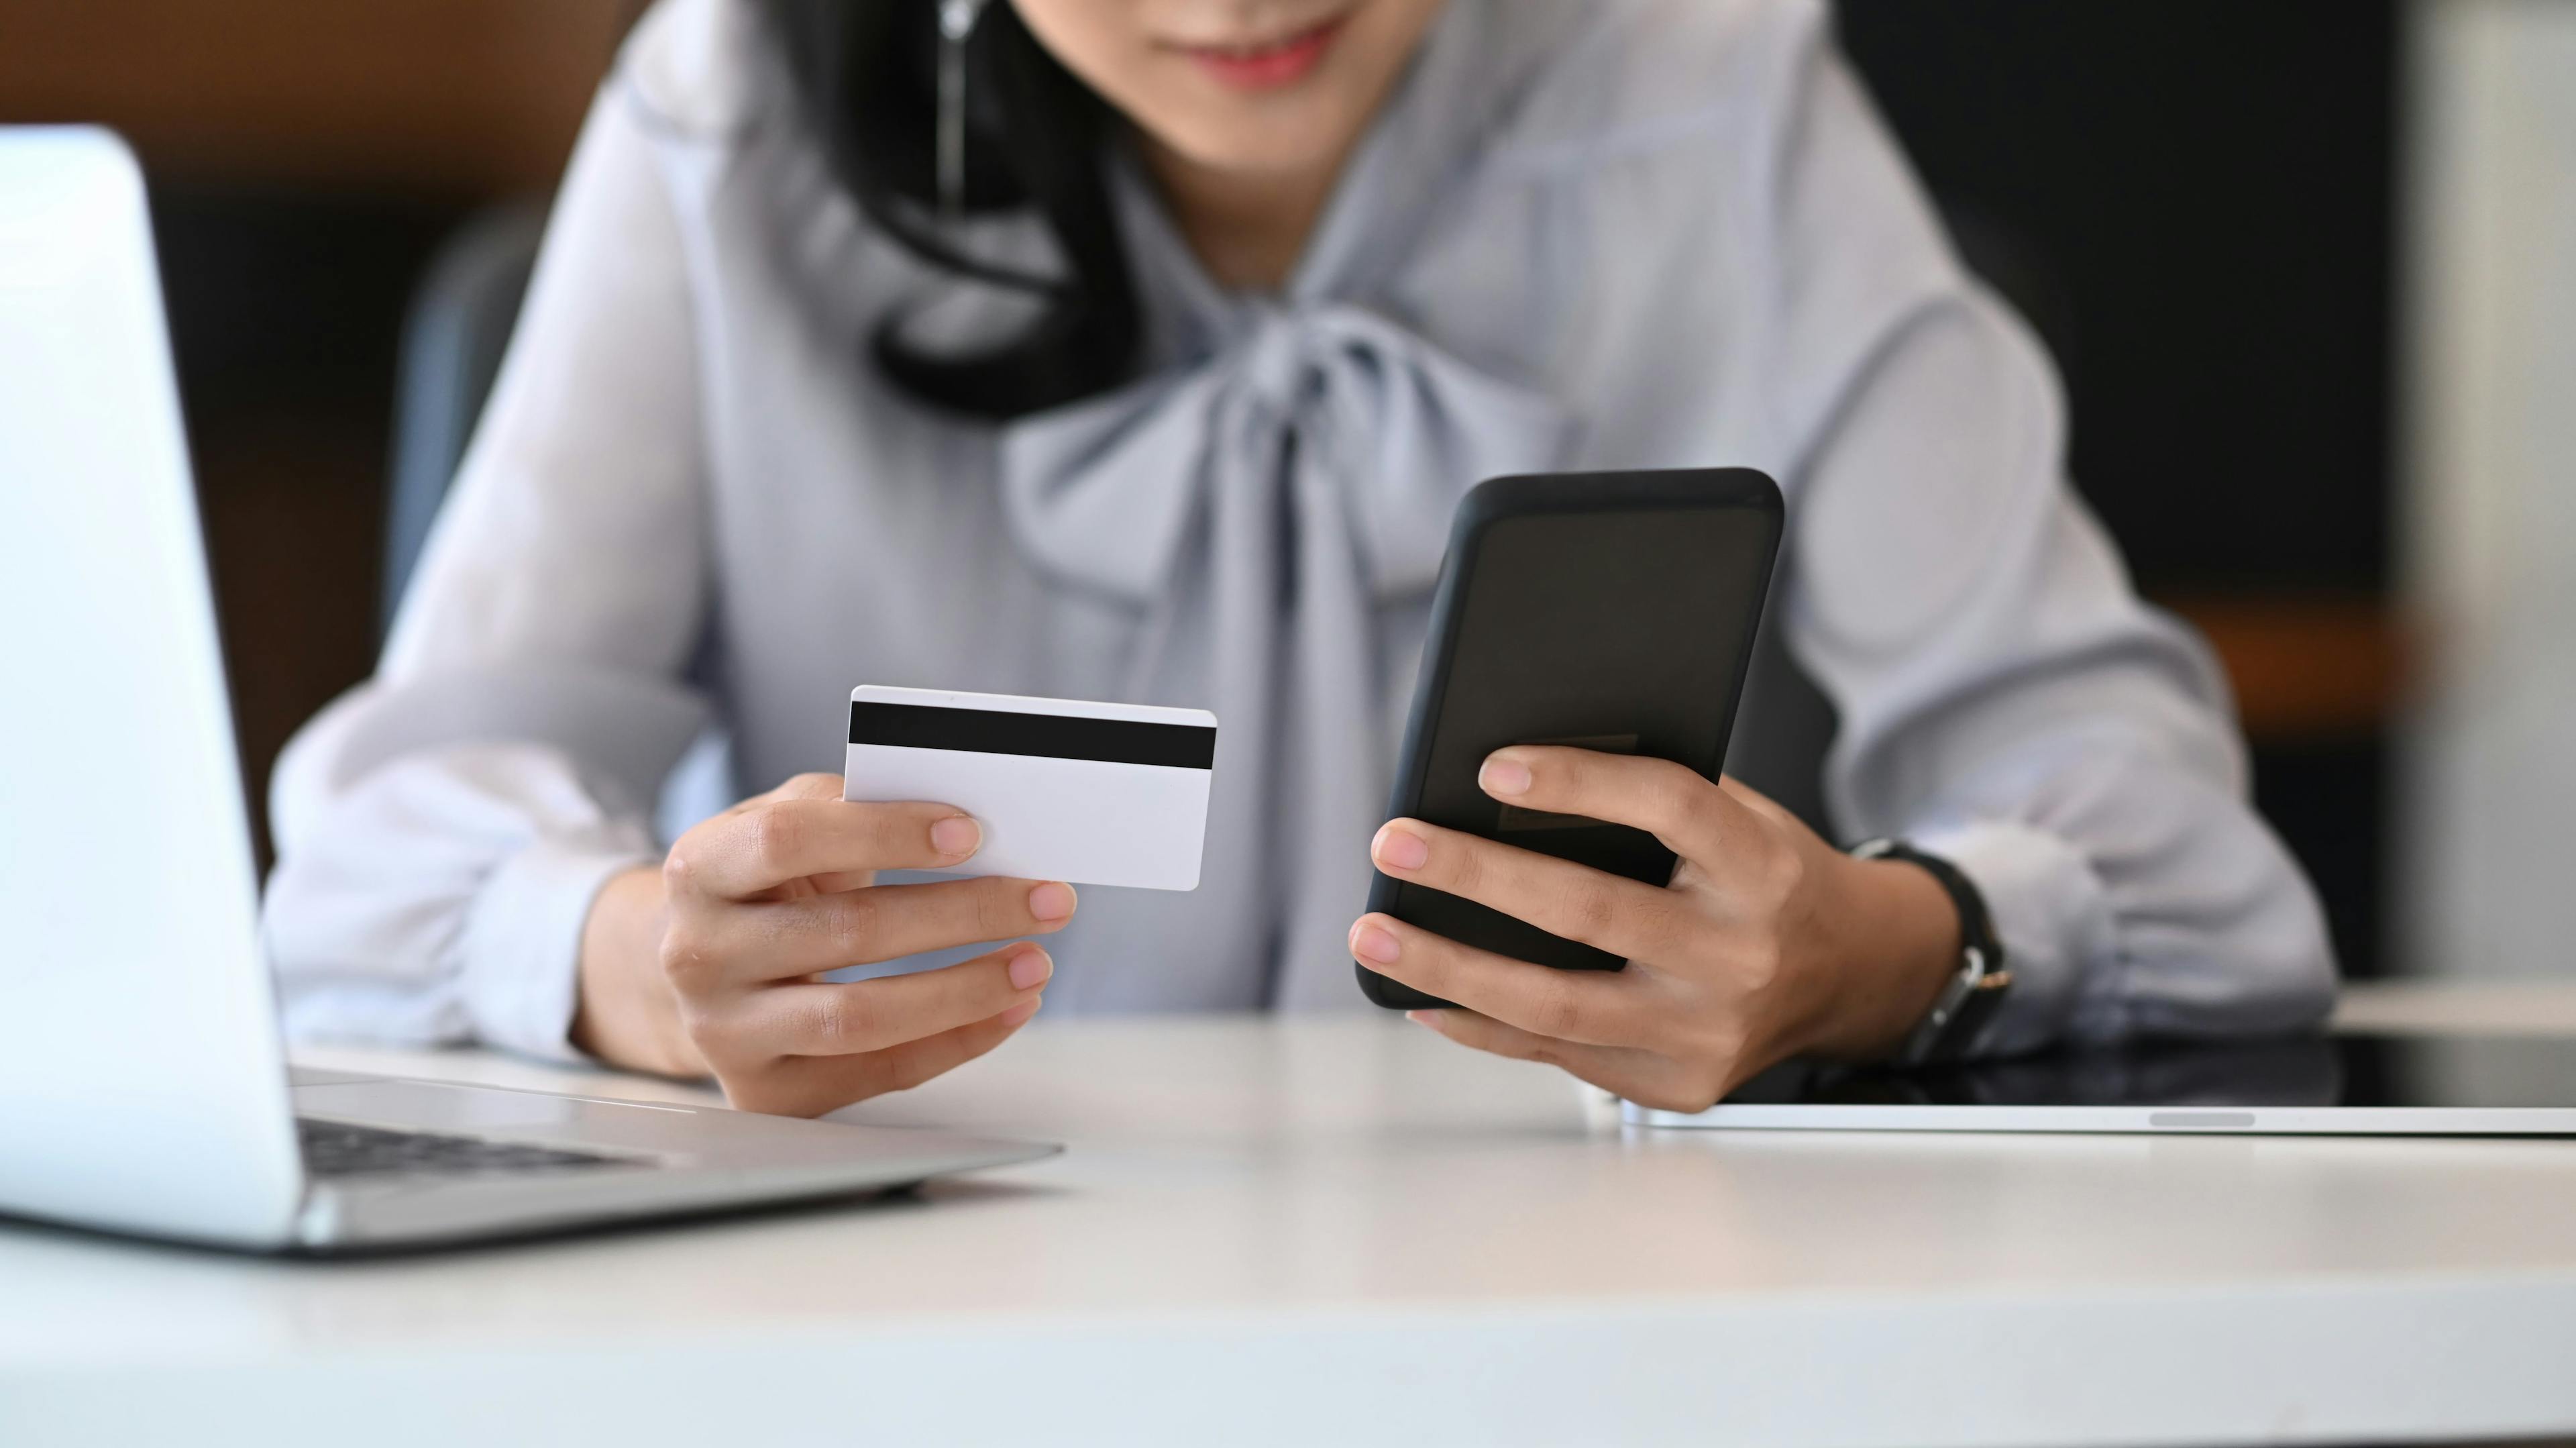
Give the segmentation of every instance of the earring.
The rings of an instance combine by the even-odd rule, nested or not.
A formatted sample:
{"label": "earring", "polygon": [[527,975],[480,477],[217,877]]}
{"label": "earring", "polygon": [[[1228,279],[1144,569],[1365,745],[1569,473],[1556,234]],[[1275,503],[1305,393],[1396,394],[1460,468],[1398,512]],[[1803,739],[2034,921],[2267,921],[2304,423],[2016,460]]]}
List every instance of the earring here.
{"label": "earring", "polygon": [[942,43],[938,74],[937,179],[941,219],[949,224],[961,220],[964,210],[965,164],[966,44],[987,0],[938,0],[937,18]]}

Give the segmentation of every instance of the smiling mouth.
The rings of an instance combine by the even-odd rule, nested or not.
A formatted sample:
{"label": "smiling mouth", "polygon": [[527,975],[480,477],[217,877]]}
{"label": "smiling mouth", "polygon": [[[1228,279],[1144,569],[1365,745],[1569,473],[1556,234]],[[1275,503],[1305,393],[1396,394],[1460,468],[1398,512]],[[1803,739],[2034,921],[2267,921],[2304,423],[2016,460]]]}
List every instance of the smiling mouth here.
{"label": "smiling mouth", "polygon": [[1343,27],[1345,16],[1336,17],[1278,37],[1243,44],[1176,44],[1169,47],[1188,57],[1221,83],[1237,89],[1272,89],[1300,80],[1318,65]]}

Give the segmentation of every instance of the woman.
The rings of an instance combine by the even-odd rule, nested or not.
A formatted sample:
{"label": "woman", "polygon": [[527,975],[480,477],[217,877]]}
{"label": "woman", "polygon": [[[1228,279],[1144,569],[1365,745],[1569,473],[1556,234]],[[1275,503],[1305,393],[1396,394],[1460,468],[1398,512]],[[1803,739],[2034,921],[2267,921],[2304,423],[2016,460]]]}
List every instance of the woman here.
{"label": "woman", "polygon": [[[923,1080],[998,1045],[1037,1010],[1360,1008],[1351,958],[1460,1004],[1422,1019],[1465,1045],[1544,1061],[1647,1103],[1693,1108],[1787,1054],[1885,1055],[1912,1037],[1977,932],[1943,876],[1983,899],[2014,983],[1966,1049],[2000,1051],[2135,1032],[2281,1029],[2321,1015],[2333,970],[2309,889],[2245,802],[2241,748],[2205,651],[2131,595],[2113,549],[2061,480],[2062,406],[2031,338],[1964,275],[1808,1],[1010,0],[976,12],[971,0],[665,0],[630,42],[573,159],[505,371],[376,677],[309,725],[280,767],[269,927],[296,1031],[489,1044],[717,1078],[740,1106],[810,1114]],[[1575,750],[1507,749],[1484,772],[1496,796],[1654,828],[1683,859],[1661,891],[1377,813],[1453,500],[1491,473],[1708,464],[1763,467],[1791,499],[1778,632],[1839,712],[1821,783],[1834,828],[1907,839],[1930,863],[1851,857],[1748,785]],[[1179,896],[1019,881],[879,882],[971,856],[975,822],[939,805],[843,805],[831,775],[845,691],[858,682],[1203,705],[1225,722],[1203,886]],[[1473,953],[1358,908],[1372,863],[1630,956],[1627,972],[1575,977]],[[656,846],[647,810],[684,747],[712,723],[752,796]],[[1812,786],[1776,689],[1749,698],[1735,776]]]}

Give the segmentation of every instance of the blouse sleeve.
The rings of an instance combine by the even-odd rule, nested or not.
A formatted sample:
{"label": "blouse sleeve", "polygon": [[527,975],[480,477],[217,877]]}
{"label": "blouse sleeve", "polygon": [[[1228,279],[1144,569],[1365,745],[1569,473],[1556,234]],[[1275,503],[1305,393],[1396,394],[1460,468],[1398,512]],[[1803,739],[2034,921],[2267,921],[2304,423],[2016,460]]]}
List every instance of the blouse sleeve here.
{"label": "blouse sleeve", "polygon": [[1896,150],[1818,22],[1802,36],[1772,187],[1783,353],[1776,406],[1793,462],[1784,624],[1787,643],[1839,709],[1825,783],[1829,809],[1854,836],[1899,835],[1958,864],[1989,900],[2016,983],[1980,1048],[2008,1052],[2063,1038],[2275,1030],[2318,1021],[2330,1003],[2335,973],[2320,910],[2302,873],[2248,803],[2244,753],[2222,677],[2198,638],[2136,597],[2112,543],[2063,478],[2064,403],[2032,335],[1960,271]]}
{"label": "blouse sleeve", "polygon": [[271,796],[279,859],[268,886],[264,926],[291,1033],[427,1043],[478,1041],[543,1055],[567,1055],[578,943],[591,898],[613,873],[658,855],[647,820],[662,778],[705,721],[704,704],[677,681],[697,642],[707,586],[691,320],[680,238],[637,103],[622,78],[603,90],[575,150],[496,390],[425,552],[376,675],[308,723],[281,758]]}

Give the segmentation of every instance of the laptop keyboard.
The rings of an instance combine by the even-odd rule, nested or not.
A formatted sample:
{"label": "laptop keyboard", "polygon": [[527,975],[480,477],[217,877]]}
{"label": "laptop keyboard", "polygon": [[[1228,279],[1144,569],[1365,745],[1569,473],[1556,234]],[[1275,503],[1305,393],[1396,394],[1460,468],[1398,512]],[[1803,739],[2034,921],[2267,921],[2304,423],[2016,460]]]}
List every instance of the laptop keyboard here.
{"label": "laptop keyboard", "polygon": [[629,1159],[560,1149],[439,1134],[382,1129],[299,1117],[297,1125],[303,1158],[310,1173],[319,1179],[378,1175],[508,1173],[634,1165]]}

